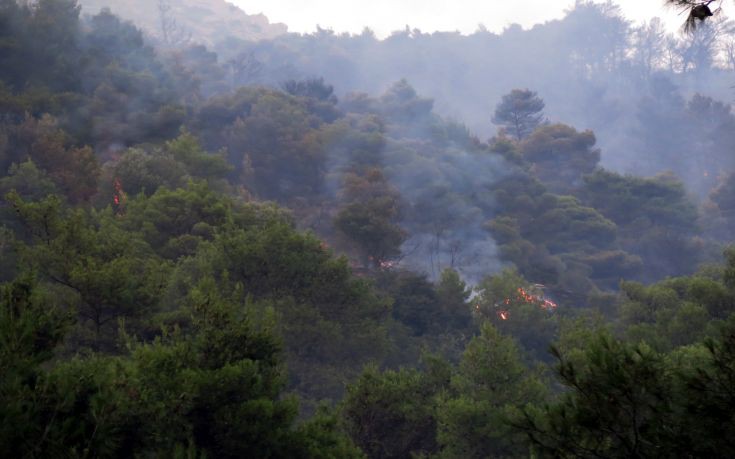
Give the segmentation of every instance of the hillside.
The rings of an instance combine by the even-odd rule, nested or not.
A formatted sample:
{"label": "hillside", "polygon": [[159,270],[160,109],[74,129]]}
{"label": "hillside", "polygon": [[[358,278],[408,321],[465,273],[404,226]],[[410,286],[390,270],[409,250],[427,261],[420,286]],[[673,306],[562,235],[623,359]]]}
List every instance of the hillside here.
{"label": "hillside", "polygon": [[236,6],[224,0],[168,0],[164,2],[156,0],[80,0],[83,15],[94,15],[104,8],[109,8],[112,12],[126,20],[130,20],[147,33],[159,39],[163,38],[161,15],[159,8],[161,4],[170,7],[167,19],[170,24],[174,23],[176,39],[188,38],[192,41],[209,45],[221,42],[231,37],[248,41],[255,41],[274,38],[287,32],[287,26],[279,23],[271,24],[263,14],[249,15]]}
{"label": "hillside", "polygon": [[[579,2],[567,19],[531,30],[466,36],[405,31],[381,41],[368,31],[355,37],[322,29],[313,35],[289,34],[257,42],[243,41],[204,17],[227,17],[206,6],[150,0],[153,9],[128,1],[123,7],[162,22],[162,35],[147,34],[108,10],[81,18],[77,0],[0,0],[0,458],[434,458],[735,458],[735,146],[735,117],[731,102],[676,86],[689,78],[718,83],[732,77],[706,35],[667,37],[658,29],[630,29],[608,4]],[[461,85],[466,97],[498,103],[472,119],[495,127],[493,138],[481,139],[461,119],[444,116],[438,97]],[[623,140],[615,150],[601,143],[587,120],[610,124]],[[182,20],[197,15],[216,46],[210,47]],[[632,175],[608,167],[606,157],[636,168]],[[606,32],[627,31],[612,49]],[[531,71],[539,77],[532,87],[518,77]],[[577,111],[580,124],[560,115]],[[674,55],[673,67],[660,59]]]}

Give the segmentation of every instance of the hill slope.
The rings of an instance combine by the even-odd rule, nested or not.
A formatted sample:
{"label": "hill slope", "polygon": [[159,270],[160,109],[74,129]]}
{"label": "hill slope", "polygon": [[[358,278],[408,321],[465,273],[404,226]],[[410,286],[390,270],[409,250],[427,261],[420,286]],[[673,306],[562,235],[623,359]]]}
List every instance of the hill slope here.
{"label": "hill slope", "polygon": [[103,8],[108,8],[118,16],[131,21],[154,37],[163,38],[162,25],[162,17],[159,7],[162,3],[168,7],[167,20],[169,24],[175,24],[177,38],[191,37],[191,41],[211,45],[231,37],[251,41],[273,38],[287,32],[287,25],[278,23],[272,25],[263,14],[249,15],[236,6],[224,0],[80,0],[83,14],[95,15]]}

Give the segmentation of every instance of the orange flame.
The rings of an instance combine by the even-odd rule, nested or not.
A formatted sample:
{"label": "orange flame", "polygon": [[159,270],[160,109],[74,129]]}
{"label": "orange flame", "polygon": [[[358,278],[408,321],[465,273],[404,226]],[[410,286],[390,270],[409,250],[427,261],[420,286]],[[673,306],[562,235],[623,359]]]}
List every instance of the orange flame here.
{"label": "orange flame", "polygon": [[[510,313],[508,309],[515,301],[536,305],[542,309],[548,311],[553,311],[558,307],[557,303],[538,295],[531,294],[521,287],[517,289],[517,296],[513,298],[506,298],[500,302],[496,303],[496,308],[503,307],[502,309],[497,309],[496,313],[499,318],[504,321],[510,319]],[[478,303],[475,310],[480,311],[480,306]]]}
{"label": "orange flame", "polygon": [[113,202],[116,207],[117,214],[120,215],[124,213],[124,207],[126,200],[126,196],[123,189],[120,179],[116,177],[114,180],[113,185],[114,190],[113,197]]}

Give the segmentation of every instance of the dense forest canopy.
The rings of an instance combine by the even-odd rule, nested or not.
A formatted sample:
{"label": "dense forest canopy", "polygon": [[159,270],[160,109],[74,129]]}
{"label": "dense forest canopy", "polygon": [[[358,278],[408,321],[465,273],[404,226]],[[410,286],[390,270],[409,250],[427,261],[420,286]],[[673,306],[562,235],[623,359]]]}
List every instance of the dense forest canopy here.
{"label": "dense forest canopy", "polygon": [[635,27],[610,3],[577,2],[564,18],[524,30],[513,25],[498,35],[482,30],[468,36],[407,30],[380,41],[371,34],[266,34],[253,41],[222,29],[203,38],[166,15],[192,2],[159,2],[159,36],[104,9],[89,15],[76,0],[0,1],[0,457],[464,457],[732,457],[735,453],[735,205],[735,121],[727,90],[733,79],[732,26],[723,14],[708,16],[686,35],[668,35],[655,18]]}

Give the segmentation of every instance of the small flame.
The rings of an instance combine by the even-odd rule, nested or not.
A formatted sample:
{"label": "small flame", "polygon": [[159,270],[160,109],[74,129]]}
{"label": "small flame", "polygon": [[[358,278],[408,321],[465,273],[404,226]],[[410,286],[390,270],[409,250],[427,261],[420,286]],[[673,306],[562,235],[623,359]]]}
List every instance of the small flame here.
{"label": "small flame", "polygon": [[114,190],[113,197],[113,204],[117,207],[116,212],[118,215],[122,215],[124,212],[124,207],[126,200],[126,196],[121,183],[120,179],[116,177],[114,180],[113,185]]}
{"label": "small flame", "polygon": [[[542,309],[548,311],[554,311],[558,307],[557,303],[538,295],[531,294],[521,287],[517,289],[517,296],[513,298],[506,298],[496,304],[496,308],[502,307],[503,308],[496,311],[498,317],[502,320],[508,320],[510,317],[509,307],[515,302],[523,302],[523,303],[536,305]],[[479,304],[475,307],[479,312]]]}
{"label": "small flame", "polygon": [[396,262],[390,261],[381,261],[379,264],[380,268],[386,270],[388,270],[394,268],[397,264]]}

